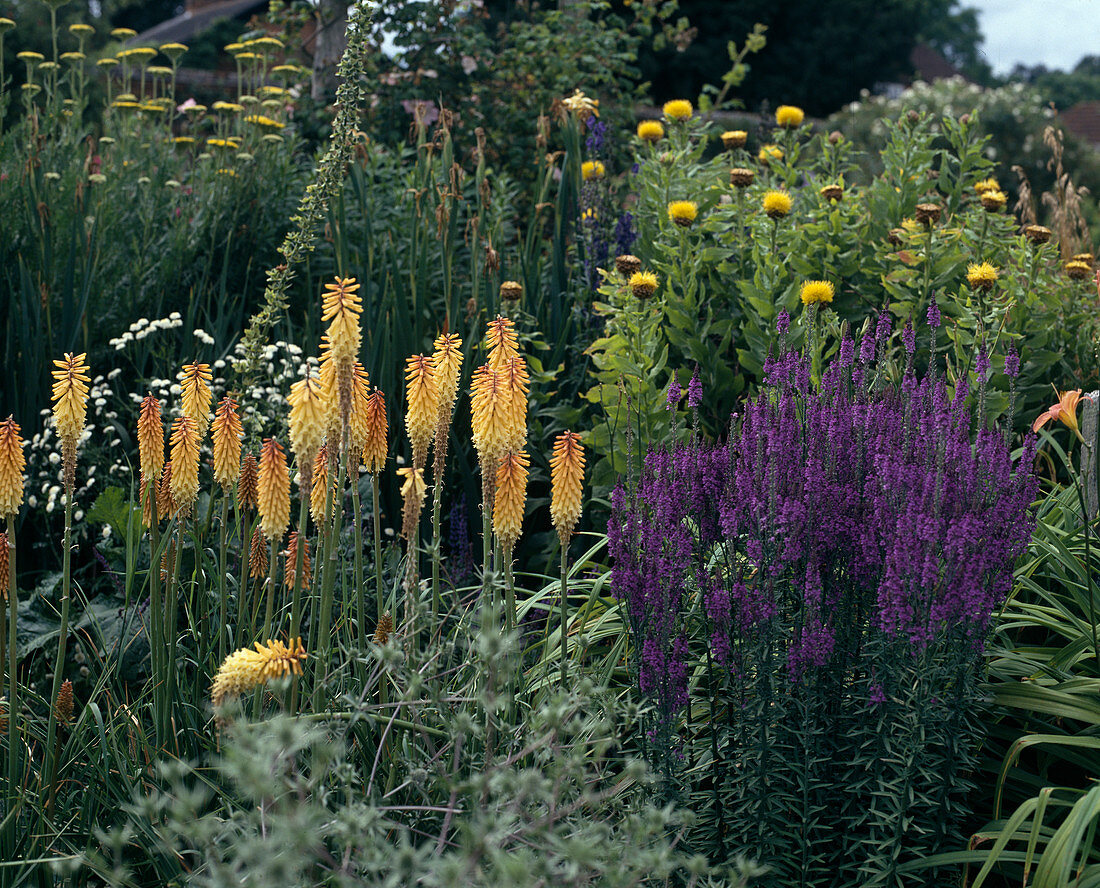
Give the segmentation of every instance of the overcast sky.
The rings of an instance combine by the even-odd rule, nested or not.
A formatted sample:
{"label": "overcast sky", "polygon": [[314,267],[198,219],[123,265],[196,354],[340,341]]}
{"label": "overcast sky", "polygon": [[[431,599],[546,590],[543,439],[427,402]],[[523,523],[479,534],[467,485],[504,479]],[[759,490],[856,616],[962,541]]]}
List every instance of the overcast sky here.
{"label": "overcast sky", "polygon": [[1030,65],[1043,64],[1050,68],[1070,70],[1083,55],[1100,55],[1100,0],[963,0],[961,5],[978,9],[981,29],[985,37],[983,52],[997,74],[1008,73],[1017,62]]}

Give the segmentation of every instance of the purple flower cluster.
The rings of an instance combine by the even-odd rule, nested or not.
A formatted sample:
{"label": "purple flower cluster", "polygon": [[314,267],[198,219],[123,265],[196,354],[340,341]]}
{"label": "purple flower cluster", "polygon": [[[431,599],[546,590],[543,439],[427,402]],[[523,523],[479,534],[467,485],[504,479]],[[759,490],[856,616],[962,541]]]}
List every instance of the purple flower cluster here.
{"label": "purple flower cluster", "polygon": [[[655,700],[662,716],[670,719],[686,700],[685,671],[674,665],[686,639],[705,638],[710,655],[735,676],[757,669],[762,644],[796,684],[824,670],[846,685],[868,687],[869,676],[880,675],[876,688],[889,687],[889,667],[873,659],[878,651],[908,651],[910,659],[941,650],[964,651],[967,663],[979,651],[995,608],[1009,590],[1015,560],[1027,545],[1033,525],[1029,510],[1036,491],[1030,442],[1015,463],[1000,431],[981,428],[974,434],[963,386],[951,397],[942,373],[920,380],[909,370],[898,386],[869,394],[863,389],[864,368],[852,365],[853,342],[826,371],[819,390],[813,390],[806,362],[795,352],[767,362],[765,391],[746,406],[741,427],[727,444],[711,447],[695,442],[672,451],[650,451],[635,491],[616,490],[608,533],[615,594],[624,602],[631,628],[641,689]],[[873,335],[864,338],[859,359],[866,365],[890,328],[881,318]]]}

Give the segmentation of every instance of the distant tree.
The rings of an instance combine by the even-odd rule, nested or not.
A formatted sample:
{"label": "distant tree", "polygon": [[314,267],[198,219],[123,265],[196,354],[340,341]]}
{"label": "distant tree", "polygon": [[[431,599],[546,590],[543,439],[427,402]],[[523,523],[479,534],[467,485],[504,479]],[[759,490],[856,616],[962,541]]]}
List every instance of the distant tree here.
{"label": "distant tree", "polygon": [[757,21],[768,26],[766,49],[749,60],[751,71],[739,93],[748,107],[795,101],[813,115],[826,115],[859,96],[859,90],[912,74],[908,59],[915,44],[924,40],[957,65],[981,75],[985,69],[979,51],[981,36],[974,10],[960,9],[958,0],[786,0],[778,4],[773,0],[679,0],[680,11],[698,31],[693,43],[681,52],[673,48],[641,54],[640,66],[658,101],[677,96],[695,97],[706,83],[717,83],[728,67],[727,41],[741,40]]}
{"label": "distant tree", "polygon": [[1080,102],[1100,100],[1100,56],[1084,56],[1070,72],[1050,68],[1043,65],[1028,66],[1016,65],[1003,82],[1024,82],[1034,86],[1045,102],[1052,103],[1058,110],[1065,110]]}

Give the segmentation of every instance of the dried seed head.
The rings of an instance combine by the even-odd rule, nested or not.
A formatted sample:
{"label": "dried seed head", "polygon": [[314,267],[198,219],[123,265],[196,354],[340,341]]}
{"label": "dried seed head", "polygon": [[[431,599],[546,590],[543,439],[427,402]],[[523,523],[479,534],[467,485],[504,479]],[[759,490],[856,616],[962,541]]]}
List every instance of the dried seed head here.
{"label": "dried seed head", "polygon": [[734,168],[730,170],[729,177],[731,185],[738,188],[745,188],[752,184],[755,178],[755,171],[745,168]]}
{"label": "dried seed head", "polygon": [[551,469],[551,520],[564,547],[572,534],[582,509],[582,491],[585,463],[584,449],[580,441],[580,435],[567,430],[556,438],[550,463]]}
{"label": "dried seed head", "polygon": [[523,296],[523,286],[519,282],[513,281],[505,281],[500,286],[499,293],[501,300],[513,301],[518,300]]}
{"label": "dried seed head", "polygon": [[0,519],[15,515],[22,504],[24,491],[24,477],[25,459],[19,425],[14,420],[12,415],[6,420],[0,423]]}
{"label": "dried seed head", "polygon": [[290,509],[290,481],[285,452],[279,443],[273,437],[264,440],[260,458],[258,486],[258,508],[262,531],[268,540],[276,543],[280,542],[289,523]]}
{"label": "dried seed head", "polygon": [[843,186],[834,183],[823,187],[820,191],[821,196],[826,200],[839,202],[843,199],[844,193]]}
{"label": "dried seed head", "polygon": [[1047,227],[1035,224],[1031,224],[1024,227],[1024,234],[1030,242],[1039,245],[1049,242],[1052,236],[1052,231]]}
{"label": "dried seed head", "polygon": [[219,404],[212,427],[214,479],[227,495],[233,484],[237,482],[241,472],[241,459],[243,431],[242,423],[236,410],[237,404],[232,398],[225,396]]}
{"label": "dried seed head", "polygon": [[299,638],[295,638],[288,646],[277,640],[268,640],[265,646],[256,641],[254,649],[241,649],[227,656],[214,678],[211,693],[212,704],[217,710],[228,699],[262,686],[271,680],[292,674],[301,675],[301,663],[308,657]]}
{"label": "dried seed head", "polygon": [[615,261],[616,269],[620,275],[628,279],[641,268],[641,260],[637,257],[631,254],[624,254],[617,257]]}
{"label": "dried seed head", "polygon": [[917,204],[915,211],[915,216],[918,222],[922,223],[929,227],[939,222],[942,212],[941,207],[935,204],[927,203]]}
{"label": "dried seed head", "polygon": [[74,699],[72,682],[67,679],[62,682],[55,703],[55,711],[58,721],[63,725],[68,726],[71,722],[74,710]]}
{"label": "dried seed head", "polygon": [[747,141],[747,132],[740,130],[725,131],[721,134],[721,138],[723,145],[726,150],[731,150],[743,147]]}
{"label": "dried seed head", "polygon": [[242,510],[255,509],[258,501],[258,464],[254,455],[249,451],[244,458],[238,483],[238,505]]}
{"label": "dried seed head", "polygon": [[393,619],[389,613],[383,613],[378,620],[373,638],[374,643],[383,646],[387,644],[394,628]]}

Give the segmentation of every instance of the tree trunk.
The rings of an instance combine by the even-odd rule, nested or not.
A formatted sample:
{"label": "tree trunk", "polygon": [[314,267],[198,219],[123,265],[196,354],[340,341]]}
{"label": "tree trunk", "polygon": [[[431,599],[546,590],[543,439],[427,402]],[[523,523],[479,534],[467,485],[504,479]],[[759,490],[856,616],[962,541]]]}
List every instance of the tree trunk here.
{"label": "tree trunk", "polygon": [[311,93],[313,99],[321,101],[334,92],[336,84],[336,68],[347,44],[347,26],[349,5],[347,0],[320,0],[317,11]]}

